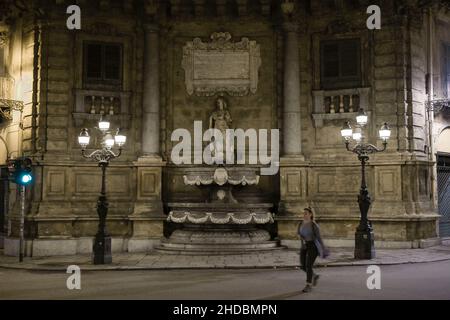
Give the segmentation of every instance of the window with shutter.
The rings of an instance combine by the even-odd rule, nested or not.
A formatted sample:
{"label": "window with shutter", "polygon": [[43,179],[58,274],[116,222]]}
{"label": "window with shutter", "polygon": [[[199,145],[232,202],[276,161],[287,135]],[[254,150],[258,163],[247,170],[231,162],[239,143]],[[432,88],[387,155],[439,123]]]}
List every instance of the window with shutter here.
{"label": "window with shutter", "polygon": [[105,74],[104,72],[105,79],[110,80],[119,80],[121,75],[120,76],[121,66],[121,47],[113,45],[108,45],[104,47],[104,60],[105,64],[104,67]]}
{"label": "window with shutter", "polygon": [[116,85],[121,85],[122,81],[122,48],[121,44],[84,42],[83,46],[84,50],[84,84]]}
{"label": "window with shutter", "polygon": [[357,39],[347,39],[345,40],[322,41],[321,46],[321,84],[323,89],[335,89],[357,87],[361,85],[360,54],[360,41]]}

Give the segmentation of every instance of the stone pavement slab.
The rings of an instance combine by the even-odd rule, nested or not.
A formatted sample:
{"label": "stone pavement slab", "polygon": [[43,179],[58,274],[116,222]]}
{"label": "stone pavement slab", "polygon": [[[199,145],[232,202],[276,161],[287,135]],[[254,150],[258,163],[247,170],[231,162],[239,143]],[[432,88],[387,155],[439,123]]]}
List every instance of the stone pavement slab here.
{"label": "stone pavement slab", "polygon": [[[0,250],[0,268],[52,271],[65,271],[69,265],[77,265],[84,271],[107,270],[140,270],[153,269],[157,270],[176,269],[236,269],[259,268],[299,268],[299,250],[285,249],[275,251],[261,252],[253,252],[244,254],[216,255],[205,256],[165,254],[154,251],[146,253],[113,253],[113,263],[108,265],[92,265],[90,255],[42,257],[30,258],[26,257],[22,263],[18,262],[18,258],[5,256]],[[332,248],[331,255],[326,259],[317,259],[316,266],[321,267],[375,265],[385,265],[415,263],[450,260],[450,244],[422,249],[380,249],[376,251],[376,258],[371,260],[354,260],[352,248]]]}

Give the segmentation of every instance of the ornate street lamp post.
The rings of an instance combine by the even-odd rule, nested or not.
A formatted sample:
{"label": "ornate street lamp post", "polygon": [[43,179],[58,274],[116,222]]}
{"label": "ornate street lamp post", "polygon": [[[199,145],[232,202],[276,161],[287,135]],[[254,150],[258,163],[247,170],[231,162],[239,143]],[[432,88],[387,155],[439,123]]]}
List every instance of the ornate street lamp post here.
{"label": "ornate street lamp post", "polygon": [[[102,179],[101,192],[97,204],[97,211],[99,218],[98,230],[95,237],[93,248],[93,264],[107,264],[112,263],[111,246],[111,238],[106,229],[106,219],[108,211],[108,204],[106,194],[106,187],[105,182],[106,168],[108,165],[110,160],[119,157],[122,151],[122,147],[126,141],[126,136],[120,133],[119,128],[117,131],[115,136],[112,135],[109,129],[110,123],[107,121],[100,119],[97,130],[98,128],[103,135],[102,144],[102,148],[96,150],[89,154],[86,154],[86,147],[88,146],[90,139],[88,129],[83,128],[78,138],[78,141],[82,149],[82,153],[83,157],[96,160],[102,171]],[[116,154],[111,150],[116,143],[120,151]]]}
{"label": "ornate street lamp post", "polygon": [[[361,162],[361,168],[362,176],[360,192],[358,198],[359,207],[361,216],[359,225],[357,228],[355,235],[355,250],[354,255],[355,259],[375,259],[374,237],[372,225],[367,216],[369,208],[371,204],[371,199],[367,187],[365,176],[365,168],[366,164],[369,159],[369,155],[374,153],[386,151],[387,141],[390,137],[391,131],[387,123],[383,124],[379,131],[379,135],[383,142],[383,147],[380,149],[373,145],[365,142],[363,130],[368,121],[368,117],[364,110],[360,109],[356,118],[357,125],[354,132],[348,121],[346,121],[341,131],[341,135],[345,139],[346,149],[358,155],[358,158]],[[350,140],[352,138],[357,142],[352,148],[350,145]]]}

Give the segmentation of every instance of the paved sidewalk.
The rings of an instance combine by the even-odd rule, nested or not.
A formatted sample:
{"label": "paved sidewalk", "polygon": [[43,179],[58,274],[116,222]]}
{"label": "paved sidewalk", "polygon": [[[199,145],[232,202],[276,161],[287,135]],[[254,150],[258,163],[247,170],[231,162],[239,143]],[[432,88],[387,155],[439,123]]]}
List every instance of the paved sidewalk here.
{"label": "paved sidewalk", "polygon": [[[90,255],[65,256],[53,257],[25,258],[21,264],[16,257],[6,257],[0,250],[0,268],[20,269],[50,271],[65,271],[69,265],[77,265],[83,270],[138,270],[153,269],[157,270],[174,269],[225,269],[270,268],[299,268],[299,254],[297,250],[285,249],[264,252],[235,255],[172,255],[155,252],[143,253],[113,253],[113,263],[109,265],[93,265],[90,260]],[[331,256],[325,260],[318,258],[316,265],[321,267],[340,266],[375,265],[384,265],[429,262],[450,260],[450,245],[443,245],[422,249],[380,249],[376,250],[377,257],[372,260],[353,260],[353,251],[349,248],[331,248]]]}

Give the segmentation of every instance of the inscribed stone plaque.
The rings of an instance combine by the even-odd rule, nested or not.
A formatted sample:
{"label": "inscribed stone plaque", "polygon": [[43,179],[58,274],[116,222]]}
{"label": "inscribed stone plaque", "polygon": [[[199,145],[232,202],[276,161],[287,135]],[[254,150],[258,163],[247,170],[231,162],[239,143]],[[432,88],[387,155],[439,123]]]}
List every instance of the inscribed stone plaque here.
{"label": "inscribed stone plaque", "polygon": [[192,42],[187,42],[183,49],[183,55],[182,66],[185,71],[185,81],[186,89],[189,95],[194,94],[200,96],[211,96],[219,92],[225,92],[231,95],[238,96],[242,96],[246,95],[250,92],[255,93],[257,89],[258,79],[258,70],[261,64],[260,51],[260,47],[255,41],[251,41],[247,38],[242,38],[240,42],[231,42],[231,35],[225,32],[211,34],[211,42],[204,43],[200,38],[195,38]]}

